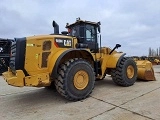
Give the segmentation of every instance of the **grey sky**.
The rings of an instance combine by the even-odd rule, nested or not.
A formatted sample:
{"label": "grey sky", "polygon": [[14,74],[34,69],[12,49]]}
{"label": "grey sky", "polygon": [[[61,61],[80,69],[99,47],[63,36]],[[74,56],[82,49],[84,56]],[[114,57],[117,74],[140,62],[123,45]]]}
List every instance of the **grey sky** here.
{"label": "grey sky", "polygon": [[22,37],[43,34],[48,34],[53,33],[52,22],[54,20],[58,23],[60,27],[60,31],[64,31],[66,23],[70,23],[75,22],[76,18],[79,17],[82,19],[96,22],[101,21],[102,46],[108,46],[113,48],[117,42],[123,46],[119,50],[127,53],[127,55],[148,55],[148,48],[150,47],[155,48],[160,47],[160,0],[78,0],[80,1],[72,0],[12,0],[0,0],[0,38],[7,38]]}

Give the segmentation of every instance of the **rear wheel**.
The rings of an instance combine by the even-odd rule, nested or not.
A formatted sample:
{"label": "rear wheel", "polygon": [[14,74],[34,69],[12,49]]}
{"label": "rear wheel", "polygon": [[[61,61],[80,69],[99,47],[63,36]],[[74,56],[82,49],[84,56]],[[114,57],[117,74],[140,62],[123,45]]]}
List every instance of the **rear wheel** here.
{"label": "rear wheel", "polygon": [[55,85],[58,92],[67,99],[75,101],[83,99],[89,96],[91,93],[94,87],[95,80],[95,76],[94,71],[91,65],[86,61],[82,59],[72,59],[61,65],[58,71],[58,76],[56,80],[55,81]]}
{"label": "rear wheel", "polygon": [[130,58],[128,59],[124,58],[121,60],[119,65],[117,65],[116,69],[113,69],[112,71],[112,75],[111,73],[113,81],[118,85],[123,86],[130,86],[134,84],[137,78],[137,68],[136,64],[134,60]]}

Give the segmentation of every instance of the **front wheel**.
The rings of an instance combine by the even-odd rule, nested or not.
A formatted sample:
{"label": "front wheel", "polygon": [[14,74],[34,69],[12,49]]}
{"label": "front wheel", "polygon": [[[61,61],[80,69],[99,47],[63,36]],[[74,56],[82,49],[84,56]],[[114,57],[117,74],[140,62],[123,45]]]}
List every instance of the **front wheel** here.
{"label": "front wheel", "polygon": [[119,65],[118,64],[116,68],[112,70],[112,74],[111,75],[114,82],[118,85],[128,87],[126,86],[130,86],[134,84],[137,78],[137,68],[136,64],[134,60],[130,58],[126,59],[127,58],[122,58]]}
{"label": "front wheel", "polygon": [[76,58],[78,59],[72,59],[61,65],[58,71],[58,76],[56,80],[55,81],[55,85],[57,90],[60,94],[66,98],[66,99],[75,101],[83,99],[89,96],[91,93],[94,87],[95,79],[95,75],[94,71],[92,67],[86,60],[80,59]]}

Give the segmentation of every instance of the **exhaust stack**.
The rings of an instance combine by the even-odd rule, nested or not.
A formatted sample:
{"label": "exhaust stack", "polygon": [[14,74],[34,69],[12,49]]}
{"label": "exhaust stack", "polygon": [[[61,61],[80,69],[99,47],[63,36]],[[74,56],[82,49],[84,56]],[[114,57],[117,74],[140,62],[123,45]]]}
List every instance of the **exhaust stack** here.
{"label": "exhaust stack", "polygon": [[52,25],[54,28],[54,34],[59,34],[59,26],[53,19]]}

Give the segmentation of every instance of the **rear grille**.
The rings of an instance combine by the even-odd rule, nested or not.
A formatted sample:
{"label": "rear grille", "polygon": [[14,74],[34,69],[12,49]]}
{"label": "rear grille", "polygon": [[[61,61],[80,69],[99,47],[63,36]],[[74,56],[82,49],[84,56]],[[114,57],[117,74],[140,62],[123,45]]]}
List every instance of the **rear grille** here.
{"label": "rear grille", "polygon": [[51,41],[45,41],[43,44],[43,51],[50,50],[51,48]]}
{"label": "rear grille", "polygon": [[51,52],[43,52],[42,55],[42,65],[41,66],[42,68],[47,67],[47,60],[50,53]]}

